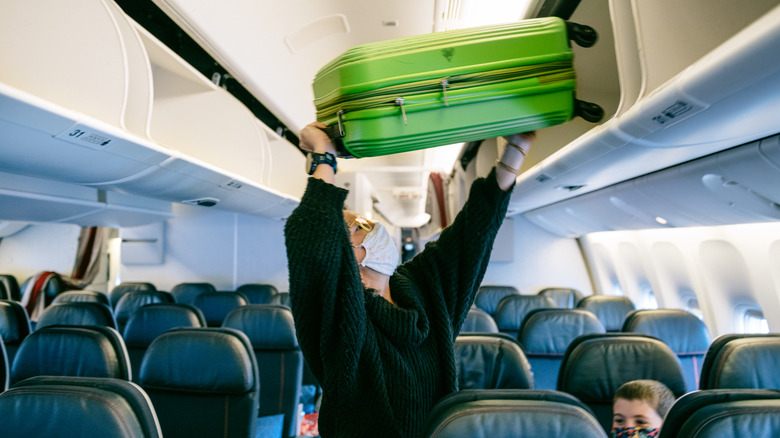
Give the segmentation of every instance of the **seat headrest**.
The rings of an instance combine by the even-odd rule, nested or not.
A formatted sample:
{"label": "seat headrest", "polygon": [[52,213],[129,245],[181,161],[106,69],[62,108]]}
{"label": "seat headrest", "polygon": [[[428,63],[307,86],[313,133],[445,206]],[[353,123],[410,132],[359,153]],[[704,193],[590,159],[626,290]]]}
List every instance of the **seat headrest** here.
{"label": "seat headrest", "polygon": [[280,305],[285,306],[289,308],[291,307],[290,300],[290,296],[289,292],[280,292],[273,295],[269,300],[268,304]]}
{"label": "seat headrest", "polygon": [[605,333],[605,328],[597,318],[590,312],[579,309],[538,309],[529,313],[521,326],[518,339],[527,355],[533,355],[563,356],[570,343],[579,336],[592,333]]}
{"label": "seat headrest", "polygon": [[564,308],[575,308],[579,301],[583,296],[578,290],[570,288],[547,288],[542,290],[537,294],[549,297],[555,302],[557,307]]}
{"label": "seat headrest", "polygon": [[18,383],[8,391],[0,395],[0,409],[3,413],[3,420],[0,424],[0,435],[11,438],[50,436],[68,436],[90,438],[106,437],[123,438],[127,437],[158,438],[162,436],[160,426],[149,398],[137,385],[123,380],[105,378],[59,377],[44,376],[30,378]]}
{"label": "seat headrest", "polygon": [[698,318],[685,310],[677,309],[645,309],[631,312],[626,318],[622,328],[622,332],[633,332],[645,334],[655,337],[663,341],[678,355],[705,354],[712,340],[709,331],[704,323]]}
{"label": "seat headrest", "polygon": [[161,291],[131,291],[124,294],[117,303],[114,310],[114,314],[118,324],[124,325],[136,310],[146,305],[160,303],[173,303],[173,298],[170,293]]}
{"label": "seat headrest", "polygon": [[468,312],[460,331],[463,333],[498,333],[499,331],[495,321],[488,313],[476,307],[472,307]]}
{"label": "seat headrest", "polygon": [[0,300],[0,336],[5,344],[14,344],[22,341],[31,331],[31,325],[25,309],[20,303],[14,301]]}
{"label": "seat headrest", "polygon": [[247,335],[254,349],[298,349],[299,347],[291,311],[285,306],[267,305],[248,305],[236,308],[227,315],[223,323],[223,327],[232,328],[240,331]]}
{"label": "seat headrest", "polygon": [[518,331],[526,315],[533,310],[543,308],[556,308],[555,303],[549,298],[545,296],[535,295],[521,295],[511,295],[504,298],[500,301],[493,316],[500,331]]}
{"label": "seat headrest", "polygon": [[236,291],[245,295],[250,304],[268,304],[273,296],[278,293],[277,288],[269,284],[245,284],[238,287]]}
{"label": "seat headrest", "polygon": [[721,438],[736,438],[760,436],[780,436],[780,400],[743,400],[717,404],[703,407],[692,414],[680,428],[679,435],[692,438],[716,437]]}
{"label": "seat headrest", "polygon": [[128,292],[133,291],[155,291],[156,287],[152,283],[144,282],[124,282],[112,289],[109,293],[109,301],[111,302],[111,306],[115,307],[122,295]]}
{"label": "seat headrest", "polygon": [[455,363],[458,373],[459,389],[496,389],[501,388],[530,389],[534,388],[533,375],[528,361],[518,343],[504,334],[462,334],[455,339],[454,350]]}
{"label": "seat headrest", "polygon": [[676,401],[665,417],[661,432],[658,438],[686,437],[678,434],[679,430],[692,414],[701,408],[706,406],[745,400],[780,400],[780,391],[776,390],[760,389],[711,389],[695,391],[685,394]]}
{"label": "seat headrest", "polygon": [[231,311],[237,307],[247,305],[248,301],[244,295],[238,292],[226,292],[217,291],[213,292],[205,292],[197,296],[193,305],[201,310],[206,320],[208,326],[217,326],[221,325],[226,315]]}
{"label": "seat headrest", "polygon": [[504,438],[550,436],[606,437],[605,433],[588,409],[571,396],[555,391],[540,391],[524,390],[511,393],[500,393],[495,390],[478,391],[470,393],[466,390],[455,393],[442,399],[433,409],[426,423],[424,436],[431,438],[482,437]]}
{"label": "seat headrest", "polygon": [[181,283],[174,286],[174,288],[170,291],[174,298],[176,303],[180,303],[193,305],[198,295],[208,292],[216,292],[215,287],[209,283]]}
{"label": "seat headrest", "polygon": [[611,403],[614,394],[620,385],[629,381],[639,379],[650,379],[663,382],[677,398],[686,392],[686,385],[679,360],[667,345],[655,338],[639,334],[617,333],[583,335],[572,341],[564,355],[558,379],[558,390],[572,394],[587,404],[596,403]]}
{"label": "seat headrest", "polygon": [[593,312],[602,323],[607,331],[619,331],[622,327],[626,317],[629,313],[635,310],[635,306],[629,298],[620,296],[600,295],[591,295],[585,297],[579,301],[577,308],[584,309]]}
{"label": "seat headrest", "polygon": [[248,338],[242,333],[234,329],[224,328],[179,328],[166,332],[153,341],[144,355],[140,370],[140,382],[142,387],[173,391],[220,393],[245,393],[255,391],[259,386],[256,359]]}
{"label": "seat headrest", "polygon": [[61,292],[54,297],[52,304],[67,302],[95,302],[103,304],[110,307],[109,299],[108,296],[100,292],[84,290],[71,290],[69,291]]}
{"label": "seat headrest", "polygon": [[174,328],[183,327],[206,327],[205,320],[200,310],[190,305],[170,303],[159,303],[146,305],[136,310],[127,322],[123,335],[126,345],[130,347],[147,347],[160,335]]}
{"label": "seat headrest", "polygon": [[519,292],[514,286],[480,286],[475,297],[475,305],[479,308],[485,311],[490,315],[494,314],[499,302],[508,295],[519,294]]}
{"label": "seat headrest", "polygon": [[706,383],[702,383],[702,388],[715,388],[780,389],[780,374],[777,369],[780,362],[780,336],[751,336],[733,339],[723,345],[710,363]]}
{"label": "seat headrest", "polygon": [[116,329],[117,327],[116,321],[110,308],[106,305],[95,302],[63,302],[54,304],[44,310],[39,319],[36,326],[36,330],[42,327],[46,327],[51,325],[106,326]]}
{"label": "seat headrest", "polygon": [[10,274],[0,274],[0,281],[4,286],[9,299],[17,301],[21,301],[21,296],[20,287],[16,277]]}
{"label": "seat headrest", "polygon": [[17,352],[12,366],[11,379],[12,384],[29,377],[45,375],[58,376],[107,377],[130,380],[131,376],[129,357],[124,344],[117,331],[110,327],[98,326],[49,326],[37,329],[23,340]]}

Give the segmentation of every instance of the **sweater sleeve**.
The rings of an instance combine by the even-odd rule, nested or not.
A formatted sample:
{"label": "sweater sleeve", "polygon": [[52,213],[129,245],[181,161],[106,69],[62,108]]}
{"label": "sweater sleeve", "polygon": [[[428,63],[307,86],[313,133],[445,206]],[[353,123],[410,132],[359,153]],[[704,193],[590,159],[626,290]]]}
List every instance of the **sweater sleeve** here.
{"label": "sweater sleeve", "polygon": [[423,278],[423,290],[441,294],[436,300],[442,299],[452,325],[453,333],[457,334],[485,274],[496,235],[505,217],[511,191],[502,191],[495,180],[495,167],[486,178],[477,179],[472,185],[467,202],[457,216],[453,223],[444,229],[436,241],[428,243],[423,251],[402,267],[417,278]]}
{"label": "sweater sleeve", "polygon": [[359,353],[365,336],[366,326],[365,294],[343,216],[343,203],[348,191],[311,177],[300,204],[287,220],[285,227],[285,237],[288,261],[291,305],[300,346],[315,377],[323,381],[323,363],[341,363],[344,374],[350,375],[349,369],[356,369]]}

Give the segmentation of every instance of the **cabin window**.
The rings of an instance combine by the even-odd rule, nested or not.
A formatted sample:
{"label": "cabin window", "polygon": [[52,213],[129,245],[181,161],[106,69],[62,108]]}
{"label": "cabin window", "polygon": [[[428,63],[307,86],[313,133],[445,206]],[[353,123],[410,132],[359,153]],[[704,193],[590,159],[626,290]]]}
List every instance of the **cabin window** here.
{"label": "cabin window", "polygon": [[642,296],[638,307],[644,309],[658,309],[658,304],[657,299],[652,289],[646,289],[642,291]]}
{"label": "cabin window", "polygon": [[742,333],[769,333],[769,329],[768,322],[761,311],[753,308],[748,308],[743,311],[742,318]]}
{"label": "cabin window", "polygon": [[703,313],[701,310],[700,305],[697,298],[688,298],[685,302],[686,310],[694,315],[698,318],[703,321]]}

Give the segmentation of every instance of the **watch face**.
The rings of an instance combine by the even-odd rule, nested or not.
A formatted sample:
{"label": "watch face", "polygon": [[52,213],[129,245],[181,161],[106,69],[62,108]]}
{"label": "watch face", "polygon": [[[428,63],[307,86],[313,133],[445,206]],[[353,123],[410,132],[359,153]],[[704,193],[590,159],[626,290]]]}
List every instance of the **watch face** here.
{"label": "watch face", "polygon": [[337,170],[337,163],[336,159],[334,155],[326,152],[327,153],[308,153],[306,156],[306,170],[309,175],[312,175],[319,164],[325,164],[329,165],[333,168],[335,173]]}

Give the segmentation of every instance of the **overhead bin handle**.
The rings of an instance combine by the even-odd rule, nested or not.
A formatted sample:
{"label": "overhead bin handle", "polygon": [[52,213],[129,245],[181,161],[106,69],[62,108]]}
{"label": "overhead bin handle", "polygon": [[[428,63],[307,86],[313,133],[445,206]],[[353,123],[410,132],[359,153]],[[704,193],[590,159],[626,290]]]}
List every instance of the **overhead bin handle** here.
{"label": "overhead bin handle", "polygon": [[604,115],[604,110],[598,105],[593,103],[575,99],[574,106],[574,111],[575,115],[580,117],[587,121],[592,123],[596,123],[600,121]]}

